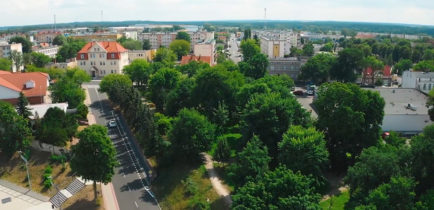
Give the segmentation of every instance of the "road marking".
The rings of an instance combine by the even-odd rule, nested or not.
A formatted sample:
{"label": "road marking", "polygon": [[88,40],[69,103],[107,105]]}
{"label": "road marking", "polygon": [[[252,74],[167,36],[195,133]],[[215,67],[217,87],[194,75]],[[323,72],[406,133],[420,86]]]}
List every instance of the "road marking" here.
{"label": "road marking", "polygon": [[136,206],[137,209],[138,207],[138,205],[136,201],[134,201],[134,203]]}

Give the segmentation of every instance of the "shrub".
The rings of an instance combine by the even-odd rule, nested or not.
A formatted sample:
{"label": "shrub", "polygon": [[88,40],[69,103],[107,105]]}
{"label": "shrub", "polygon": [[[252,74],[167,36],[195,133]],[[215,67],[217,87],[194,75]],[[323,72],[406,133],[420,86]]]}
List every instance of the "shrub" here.
{"label": "shrub", "polygon": [[88,112],[88,107],[82,103],[77,106],[77,110],[76,115],[77,113],[78,118],[82,119],[86,119],[87,117],[87,115],[89,111]]}

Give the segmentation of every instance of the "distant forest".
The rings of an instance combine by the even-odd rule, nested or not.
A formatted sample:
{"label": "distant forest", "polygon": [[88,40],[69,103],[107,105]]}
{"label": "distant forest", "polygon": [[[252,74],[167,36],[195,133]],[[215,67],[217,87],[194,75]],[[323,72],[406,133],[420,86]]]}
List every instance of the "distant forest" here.
{"label": "distant forest", "polygon": [[[422,25],[401,24],[383,23],[351,22],[323,21],[283,21],[271,20],[267,21],[259,20],[245,20],[241,21],[129,21],[107,22],[83,22],[59,23],[55,26],[58,28],[93,27],[112,27],[127,26],[139,24],[175,24],[179,25],[183,24],[202,25],[211,25],[224,27],[225,26],[230,27],[251,28],[255,29],[267,27],[267,29],[286,29],[305,30],[314,32],[325,33],[329,31],[339,31],[343,29],[348,29],[356,31],[371,32],[401,34],[424,35],[434,36],[434,26]],[[52,28],[53,24],[46,24],[42,25],[16,26],[0,27],[0,31],[4,32],[13,31],[23,31],[21,32],[40,29]]]}

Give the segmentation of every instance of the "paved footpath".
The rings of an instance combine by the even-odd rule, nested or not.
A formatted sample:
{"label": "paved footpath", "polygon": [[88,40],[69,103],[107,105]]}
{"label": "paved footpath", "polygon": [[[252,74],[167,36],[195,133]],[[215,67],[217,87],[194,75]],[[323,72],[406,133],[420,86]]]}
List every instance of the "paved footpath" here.
{"label": "paved footpath", "polygon": [[52,206],[50,202],[48,202],[49,198],[38,193],[29,190],[29,189],[21,187],[9,182],[4,180],[0,180],[0,209],[3,210],[51,210]]}
{"label": "paved footpath", "polygon": [[207,170],[209,177],[209,178],[214,189],[217,193],[218,195],[223,197],[225,202],[228,207],[231,206],[232,202],[229,191],[223,184],[214,168],[213,163],[212,157],[208,154],[206,153],[202,153],[205,159],[205,167]]}
{"label": "paved footpath", "polygon": [[[105,184],[101,183],[101,189],[104,202],[104,206],[105,210],[119,210],[119,206],[116,198],[115,191],[111,182],[107,184]],[[96,124],[95,116],[89,111],[87,117],[89,124],[89,125]],[[86,95],[85,104],[88,108],[91,104],[91,102],[87,88],[85,88]]]}

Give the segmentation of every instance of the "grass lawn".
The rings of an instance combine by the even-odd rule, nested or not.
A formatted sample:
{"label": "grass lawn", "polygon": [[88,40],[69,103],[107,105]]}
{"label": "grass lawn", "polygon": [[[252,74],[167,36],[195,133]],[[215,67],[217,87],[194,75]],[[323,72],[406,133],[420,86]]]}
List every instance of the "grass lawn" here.
{"label": "grass lawn", "polygon": [[[50,164],[50,160],[51,153],[32,150],[30,159],[29,160],[29,172],[33,191],[40,193],[48,197],[50,197],[57,193],[57,189],[53,186],[49,189],[43,187],[43,177],[44,169]],[[8,159],[0,152],[0,178],[16,184],[23,187],[28,188],[26,168],[23,160],[20,158],[18,152],[10,159]],[[65,209],[69,206],[67,209],[78,209],[101,210],[103,205],[98,206],[94,201],[93,189],[91,185],[87,187],[69,199],[64,205]],[[62,171],[62,164],[53,163],[51,166],[53,170],[52,171],[53,182],[58,185],[59,189],[64,189],[73,181],[74,177],[68,163],[66,163],[66,169]],[[102,199],[100,196],[99,203],[102,204]]]}
{"label": "grass lawn", "polygon": [[77,194],[69,199],[63,204],[62,209],[69,210],[104,210],[104,206],[102,197],[101,196],[100,186],[101,185],[97,184],[97,189],[99,193],[98,200],[96,203],[94,200],[94,196],[93,185],[88,185]]}
{"label": "grass lawn", "polygon": [[209,205],[213,209],[228,209],[225,205],[223,200],[216,194],[206,173],[206,168],[202,165],[196,164],[196,165],[184,163],[185,164],[178,163],[174,163],[169,167],[158,169],[158,176],[153,183],[152,188],[160,202],[162,209],[193,209],[194,205],[198,203]]}
{"label": "grass lawn", "polygon": [[349,195],[349,191],[347,190],[339,194],[331,197],[328,199],[321,202],[320,201],[320,206],[321,206],[323,210],[329,210],[327,209],[336,210],[343,210],[344,208],[345,203],[348,202],[350,196]]}

